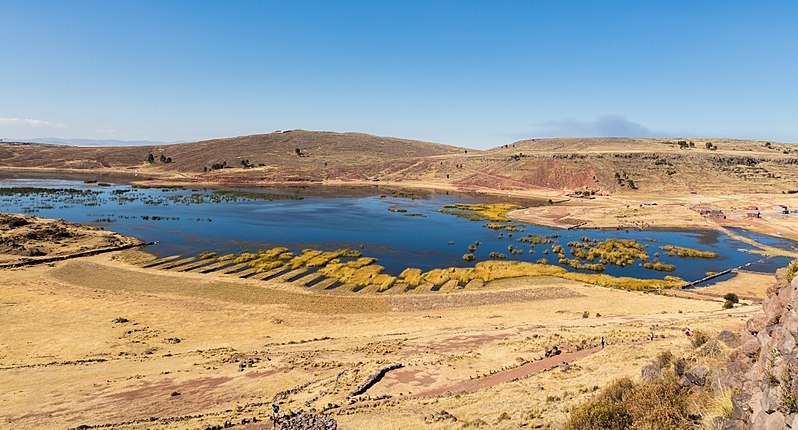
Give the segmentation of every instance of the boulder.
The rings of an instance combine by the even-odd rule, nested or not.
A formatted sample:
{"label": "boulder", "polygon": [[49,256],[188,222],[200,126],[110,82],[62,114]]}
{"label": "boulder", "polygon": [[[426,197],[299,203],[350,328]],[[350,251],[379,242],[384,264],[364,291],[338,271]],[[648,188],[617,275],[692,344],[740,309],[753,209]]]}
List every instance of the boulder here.
{"label": "boulder", "polygon": [[771,414],[767,418],[766,423],[764,429],[767,430],[784,430],[786,427],[785,417],[782,413],[777,411]]}
{"label": "boulder", "polygon": [[693,385],[700,386],[705,386],[706,382],[708,371],[705,367],[699,365],[691,368],[685,372],[684,377],[686,381]]}
{"label": "boulder", "polygon": [[764,303],[763,308],[764,309],[765,325],[771,326],[772,325],[778,324],[784,309],[783,305],[782,305],[778,299],[770,299]]}
{"label": "boulder", "polygon": [[732,407],[733,405],[732,418],[734,420],[747,420],[750,415],[751,411],[748,403],[751,399],[751,395],[744,392],[733,394],[732,399]]}
{"label": "boulder", "polygon": [[726,345],[730,348],[736,348],[742,345],[742,342],[740,337],[728,330],[723,330],[718,334],[717,338]]}
{"label": "boulder", "polygon": [[726,420],[721,428],[724,430],[748,430],[748,426],[742,421],[738,420]]}
{"label": "boulder", "polygon": [[327,414],[301,413],[295,416],[289,417],[281,424],[280,428],[284,430],[337,430],[337,422],[333,419],[331,415]]}
{"label": "boulder", "polygon": [[641,371],[642,381],[646,383],[650,382],[656,379],[661,375],[661,371],[659,367],[655,364],[650,364],[643,367]]}
{"label": "boulder", "polygon": [[760,350],[760,344],[758,340],[754,339],[744,343],[742,346],[742,351],[746,356],[750,357],[754,357]]}
{"label": "boulder", "polygon": [[766,317],[762,315],[759,315],[755,317],[750,319],[746,323],[746,327],[749,333],[753,335],[757,335],[765,326],[767,321]]}

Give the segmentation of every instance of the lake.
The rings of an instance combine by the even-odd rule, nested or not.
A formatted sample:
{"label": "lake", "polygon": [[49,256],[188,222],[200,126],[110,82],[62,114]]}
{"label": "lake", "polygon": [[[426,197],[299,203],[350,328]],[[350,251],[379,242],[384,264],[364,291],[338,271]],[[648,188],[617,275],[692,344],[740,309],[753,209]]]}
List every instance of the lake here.
{"label": "lake", "polygon": [[[542,253],[556,243],[562,246],[585,237],[595,240],[632,239],[646,245],[649,256],[660,251],[659,261],[677,266],[671,273],[649,270],[636,264],[623,267],[607,265],[604,274],[650,279],[672,275],[691,281],[704,277],[707,272],[717,272],[763,258],[746,252],[752,247],[716,231],[559,230],[515,222],[524,232],[497,231],[485,228],[486,221],[475,221],[439,212],[445,205],[482,202],[474,196],[374,188],[362,189],[304,188],[240,189],[246,191],[275,194],[275,201],[221,195],[213,189],[139,188],[121,184],[101,184],[70,180],[40,179],[0,179],[0,189],[29,187],[72,190],[68,192],[7,192],[0,195],[0,210],[91,224],[145,240],[159,242],[146,249],[160,256],[179,254],[192,255],[209,251],[221,254],[285,246],[295,252],[305,249],[332,250],[340,248],[359,249],[365,256],[376,257],[389,274],[396,275],[409,266],[425,270],[455,266],[464,267],[490,259],[490,252],[507,254],[507,259],[534,262],[545,256],[552,265],[557,263],[556,255]],[[716,252],[720,257],[711,259],[672,257],[657,248],[665,244]],[[787,264],[788,258],[766,260],[748,269],[770,272]],[[552,236],[552,243],[532,246],[516,240],[529,234]],[[785,239],[755,236],[773,246],[794,247],[794,242]],[[466,263],[462,258],[474,241],[479,241],[474,262]],[[522,254],[510,254],[508,246],[523,250]]]}

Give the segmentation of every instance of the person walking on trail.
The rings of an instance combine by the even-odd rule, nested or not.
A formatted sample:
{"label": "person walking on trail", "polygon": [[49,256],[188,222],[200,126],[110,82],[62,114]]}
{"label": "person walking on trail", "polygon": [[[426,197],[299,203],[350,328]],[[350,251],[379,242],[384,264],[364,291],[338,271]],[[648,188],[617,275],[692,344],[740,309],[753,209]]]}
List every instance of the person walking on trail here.
{"label": "person walking on trail", "polygon": [[602,336],[601,339],[601,348],[604,349],[606,342],[606,340],[604,336]]}
{"label": "person walking on trail", "polygon": [[650,331],[649,336],[648,334],[648,339],[649,341],[653,341],[655,337],[654,333],[652,332],[654,331]]}
{"label": "person walking on trail", "polygon": [[273,429],[278,429],[282,426],[280,426],[280,421],[279,406],[275,404],[273,406],[273,417],[272,415],[273,423]]}

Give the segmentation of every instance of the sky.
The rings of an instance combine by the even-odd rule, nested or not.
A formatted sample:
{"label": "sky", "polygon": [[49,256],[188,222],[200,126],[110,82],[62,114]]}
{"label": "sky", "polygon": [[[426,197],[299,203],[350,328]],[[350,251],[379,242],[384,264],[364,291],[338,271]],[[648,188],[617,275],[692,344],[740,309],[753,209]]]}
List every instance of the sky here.
{"label": "sky", "polygon": [[185,141],[295,129],[359,132],[424,140],[483,149],[525,138],[564,136],[675,137],[726,137],[798,142],[798,1],[532,1],[416,1],[412,0],[352,1],[190,1],[156,0],[75,1],[0,0],[0,138],[12,139],[47,137],[128,140]]}

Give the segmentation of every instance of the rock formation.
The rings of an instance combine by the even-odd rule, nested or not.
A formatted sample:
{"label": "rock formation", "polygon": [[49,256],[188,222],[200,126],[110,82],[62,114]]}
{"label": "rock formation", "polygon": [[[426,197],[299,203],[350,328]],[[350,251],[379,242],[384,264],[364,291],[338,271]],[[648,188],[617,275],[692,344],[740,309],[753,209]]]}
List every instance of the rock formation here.
{"label": "rock formation", "polygon": [[764,313],[747,321],[747,331],[741,340],[742,344],[740,349],[743,355],[754,361],[742,379],[742,390],[733,397],[733,418],[726,422],[724,429],[765,429],[769,430],[798,429],[798,359],[798,349],[796,349],[796,335],[798,335],[798,279],[794,279],[791,284],[784,281],[784,270],[779,273],[781,281],[768,288],[768,298],[763,305]]}

